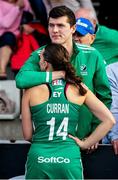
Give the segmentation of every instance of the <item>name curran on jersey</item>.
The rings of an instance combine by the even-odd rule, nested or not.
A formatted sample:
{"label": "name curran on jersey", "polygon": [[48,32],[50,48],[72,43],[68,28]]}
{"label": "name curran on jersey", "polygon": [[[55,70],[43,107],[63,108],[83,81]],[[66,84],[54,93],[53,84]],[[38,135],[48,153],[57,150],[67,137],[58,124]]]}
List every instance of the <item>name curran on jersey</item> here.
{"label": "name curran on jersey", "polygon": [[63,104],[57,103],[53,103],[51,104],[47,104],[47,113],[63,113],[68,114],[69,112],[69,104]]}

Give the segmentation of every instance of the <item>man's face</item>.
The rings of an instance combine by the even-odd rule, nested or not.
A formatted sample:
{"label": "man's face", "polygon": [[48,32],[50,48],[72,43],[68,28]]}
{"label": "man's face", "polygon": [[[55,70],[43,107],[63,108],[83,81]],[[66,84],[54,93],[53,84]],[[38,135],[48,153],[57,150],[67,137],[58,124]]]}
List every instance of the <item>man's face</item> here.
{"label": "man's face", "polygon": [[83,36],[79,36],[79,35],[75,33],[73,36],[74,41],[77,43],[88,45],[91,45],[92,44],[94,39],[93,40],[94,36],[94,35],[89,34],[89,33]]}
{"label": "man's face", "polygon": [[75,31],[75,26],[70,27],[70,23],[69,25],[68,20],[66,16],[61,16],[63,17],[55,18],[49,18],[49,22],[48,29],[51,40],[54,43],[61,44],[65,44],[69,42],[70,42],[70,39],[72,42],[72,35]]}

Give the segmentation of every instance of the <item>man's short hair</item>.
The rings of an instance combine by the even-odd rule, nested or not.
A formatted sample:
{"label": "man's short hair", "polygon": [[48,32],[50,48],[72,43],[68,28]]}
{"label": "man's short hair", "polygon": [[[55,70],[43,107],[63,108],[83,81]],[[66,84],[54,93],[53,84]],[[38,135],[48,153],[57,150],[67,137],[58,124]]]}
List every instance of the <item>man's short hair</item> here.
{"label": "man's short hair", "polygon": [[49,19],[50,17],[53,18],[58,18],[64,16],[66,16],[68,18],[68,22],[70,25],[71,26],[75,25],[76,23],[76,19],[73,11],[67,7],[65,6],[57,6],[53,8],[52,8],[50,12],[49,13]]}

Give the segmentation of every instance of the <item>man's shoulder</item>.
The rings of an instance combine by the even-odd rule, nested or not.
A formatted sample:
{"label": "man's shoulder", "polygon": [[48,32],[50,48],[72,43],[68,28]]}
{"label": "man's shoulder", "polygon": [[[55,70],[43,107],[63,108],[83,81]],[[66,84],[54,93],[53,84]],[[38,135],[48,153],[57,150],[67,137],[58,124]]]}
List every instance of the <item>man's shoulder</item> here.
{"label": "man's shoulder", "polygon": [[46,45],[45,45],[43,46],[42,46],[36,50],[35,51],[34,50],[32,54],[35,54],[40,55],[41,51],[45,48]]}
{"label": "man's shoulder", "polygon": [[96,51],[97,50],[93,47],[88,45],[76,43],[78,49],[84,51],[82,52],[87,52],[88,50],[88,52],[92,51]]}
{"label": "man's shoulder", "polygon": [[83,54],[88,55],[93,55],[94,57],[98,57],[98,56],[102,58],[102,56],[100,52],[95,48],[91,46],[80,44],[77,43],[77,46],[80,52],[81,51]]}
{"label": "man's shoulder", "polygon": [[106,31],[111,32],[113,31],[118,32],[116,29],[111,28],[104,25],[99,25],[98,27],[98,31],[108,32]]}
{"label": "man's shoulder", "polygon": [[[78,49],[81,51],[85,58],[86,58],[88,59],[86,60],[91,59],[91,61],[95,63],[97,62],[101,63],[100,62],[104,64],[106,64],[106,63],[102,55],[96,48],[86,45],[81,44],[77,44]],[[78,55],[80,55],[79,53]]]}
{"label": "man's shoulder", "polygon": [[106,26],[102,25],[98,25],[98,29],[96,33],[96,37],[95,40],[93,44],[98,40],[100,40],[100,42],[103,42],[103,40],[108,41],[109,39],[109,43],[110,42],[114,41],[113,42],[115,41],[116,43],[118,35],[118,30],[110,28]]}

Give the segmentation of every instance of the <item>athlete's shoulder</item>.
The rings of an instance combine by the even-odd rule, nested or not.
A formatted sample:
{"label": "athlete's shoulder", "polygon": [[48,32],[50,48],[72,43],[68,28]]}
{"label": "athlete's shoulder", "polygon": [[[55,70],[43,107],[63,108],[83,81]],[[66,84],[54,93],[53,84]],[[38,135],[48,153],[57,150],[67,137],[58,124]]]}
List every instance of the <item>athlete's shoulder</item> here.
{"label": "athlete's shoulder", "polygon": [[68,84],[68,88],[66,92],[66,96],[68,100],[72,103],[79,105],[82,105],[84,102],[86,95],[86,94],[82,96],[80,93],[80,91],[79,87],[76,87],[76,86],[72,84]]}
{"label": "athlete's shoulder", "polygon": [[39,93],[44,91],[47,87],[47,85],[46,84],[42,84],[40,85],[39,85],[29,88],[25,90],[26,93],[39,92]]}

